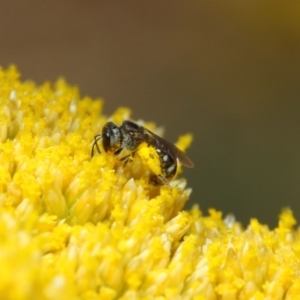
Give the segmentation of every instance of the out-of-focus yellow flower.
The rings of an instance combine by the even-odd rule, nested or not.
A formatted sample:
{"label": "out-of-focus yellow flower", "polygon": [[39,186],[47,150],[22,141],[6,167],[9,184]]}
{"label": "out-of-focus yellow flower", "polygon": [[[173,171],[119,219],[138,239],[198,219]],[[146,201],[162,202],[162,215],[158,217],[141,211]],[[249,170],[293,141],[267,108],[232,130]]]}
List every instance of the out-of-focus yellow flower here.
{"label": "out-of-focus yellow flower", "polygon": [[[0,299],[195,299],[300,299],[300,241],[299,230],[294,230],[295,220],[290,210],[286,210],[281,214],[278,228],[272,230],[253,219],[245,230],[231,215],[224,218],[219,211],[209,210],[209,216],[203,216],[198,206],[189,211],[182,210],[191,190],[186,188],[184,179],[173,179],[169,185],[154,186],[149,183],[151,173],[160,174],[159,161],[150,148],[141,146],[133,160],[125,166],[117,157],[104,153],[89,157],[94,137],[108,120],[101,112],[103,103],[101,99],[80,98],[78,89],[68,86],[62,78],[53,85],[49,83],[38,86],[31,82],[21,82],[15,66],[6,70],[0,69],[0,278]],[[118,124],[130,117],[130,110],[121,107],[109,119]],[[187,135],[179,139],[178,147],[184,149],[190,144],[191,136]],[[143,124],[155,132],[155,124]]]}

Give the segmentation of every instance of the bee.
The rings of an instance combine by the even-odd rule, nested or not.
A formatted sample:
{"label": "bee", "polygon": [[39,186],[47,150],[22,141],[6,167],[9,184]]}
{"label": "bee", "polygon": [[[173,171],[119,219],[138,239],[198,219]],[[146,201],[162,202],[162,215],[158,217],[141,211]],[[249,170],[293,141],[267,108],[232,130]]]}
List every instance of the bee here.
{"label": "bee", "polygon": [[187,155],[170,142],[155,134],[146,128],[126,119],[119,127],[111,121],[105,124],[102,130],[102,134],[99,134],[94,137],[94,142],[92,146],[91,155],[93,158],[95,149],[95,147],[100,154],[101,152],[98,145],[98,141],[102,139],[102,145],[105,152],[113,153],[116,157],[124,150],[128,150],[130,154],[120,159],[125,161],[125,164],[133,158],[140,144],[144,142],[149,146],[152,146],[156,151],[160,160],[161,174],[159,175],[154,174],[151,176],[151,180],[154,184],[163,185],[167,183],[175,176],[178,162],[187,167],[191,168],[195,167],[193,163]]}

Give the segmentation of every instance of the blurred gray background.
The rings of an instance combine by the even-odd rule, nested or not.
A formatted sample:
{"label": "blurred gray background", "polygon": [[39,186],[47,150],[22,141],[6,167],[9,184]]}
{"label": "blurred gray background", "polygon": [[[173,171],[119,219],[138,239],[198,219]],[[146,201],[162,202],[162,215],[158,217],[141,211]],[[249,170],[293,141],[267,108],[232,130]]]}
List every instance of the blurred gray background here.
{"label": "blurred gray background", "polygon": [[129,106],[133,111],[133,118],[156,122],[160,126],[165,126],[167,139],[175,142],[179,134],[193,131],[195,140],[188,153],[197,166],[193,169],[185,169],[184,176],[188,177],[188,185],[194,189],[188,205],[197,202],[205,214],[211,206],[225,213],[234,213],[237,219],[246,225],[253,216],[272,227],[277,224],[277,217],[283,207],[291,207],[299,221],[300,139],[299,101],[300,87],[300,1],[180,1],[174,0],[130,1],[57,1],[4,1],[0,0],[0,65],[6,67],[13,62],[18,65],[24,79],[31,79],[40,83],[46,80],[56,80],[61,74],[72,84],[80,86],[82,95],[106,98],[104,113],[111,114],[118,106]]}

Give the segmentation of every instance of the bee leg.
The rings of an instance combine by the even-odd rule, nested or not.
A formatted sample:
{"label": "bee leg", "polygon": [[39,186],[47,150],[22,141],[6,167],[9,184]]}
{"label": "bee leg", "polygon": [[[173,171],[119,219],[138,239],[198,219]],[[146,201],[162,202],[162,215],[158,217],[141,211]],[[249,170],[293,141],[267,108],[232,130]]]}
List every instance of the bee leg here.
{"label": "bee leg", "polygon": [[94,155],[94,152],[95,146],[96,148],[99,154],[100,153],[101,153],[100,149],[98,145],[98,141],[102,138],[102,135],[100,134],[95,136],[94,137],[94,142],[92,146],[91,153],[91,157],[95,156]]}
{"label": "bee leg", "polygon": [[150,178],[150,182],[154,184],[155,185],[164,185],[168,184],[169,181],[167,180],[168,179],[160,175],[157,175],[153,174]]}
{"label": "bee leg", "polygon": [[133,158],[134,158],[135,152],[132,152],[132,153],[126,156],[121,158],[120,161],[124,161],[124,167],[126,166],[128,162],[132,162]]}

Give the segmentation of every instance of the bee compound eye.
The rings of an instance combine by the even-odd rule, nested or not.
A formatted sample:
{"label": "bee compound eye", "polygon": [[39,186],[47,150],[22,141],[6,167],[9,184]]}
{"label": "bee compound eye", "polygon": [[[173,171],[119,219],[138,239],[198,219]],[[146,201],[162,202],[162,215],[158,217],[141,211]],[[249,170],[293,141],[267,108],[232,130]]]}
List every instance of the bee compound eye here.
{"label": "bee compound eye", "polygon": [[103,135],[102,141],[104,150],[106,151],[104,152],[107,152],[111,146],[110,134],[107,132],[106,131]]}
{"label": "bee compound eye", "polygon": [[112,122],[108,122],[103,128],[103,132],[102,133],[103,137],[102,141],[103,143],[103,147],[105,151],[106,152],[111,151],[115,151],[115,148],[120,144],[121,140],[120,132],[120,128],[113,123]]}

